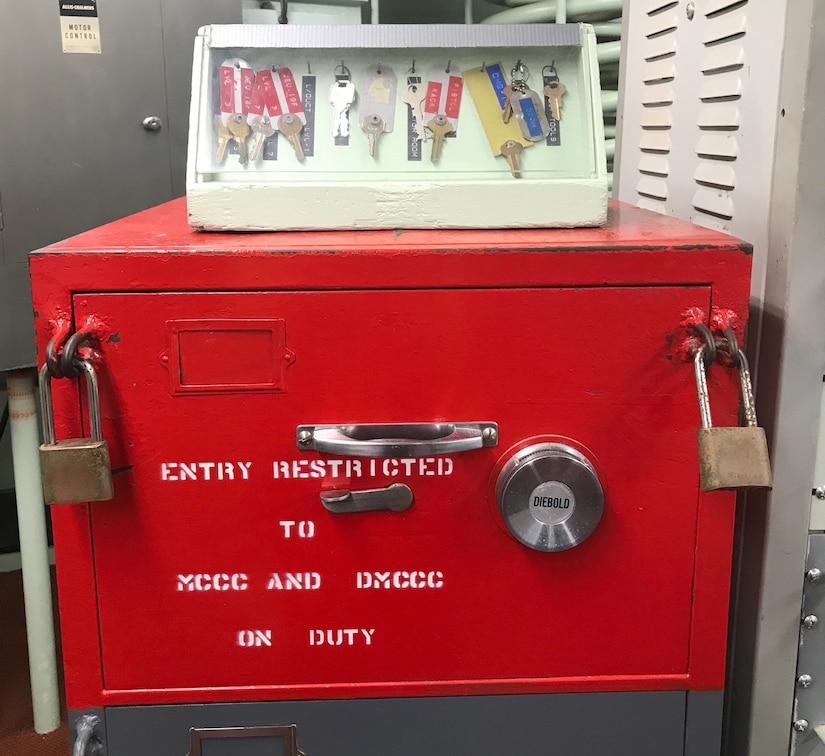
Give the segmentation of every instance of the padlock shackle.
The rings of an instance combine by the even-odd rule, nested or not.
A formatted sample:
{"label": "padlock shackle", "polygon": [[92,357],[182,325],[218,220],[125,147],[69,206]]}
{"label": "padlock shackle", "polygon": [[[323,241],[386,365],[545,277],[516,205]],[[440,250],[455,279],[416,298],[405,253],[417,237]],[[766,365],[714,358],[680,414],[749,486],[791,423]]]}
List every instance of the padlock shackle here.
{"label": "padlock shackle", "polygon": [[[98,381],[93,365],[87,360],[76,358],[73,366],[85,374],[89,412],[88,411],[91,440],[96,441],[102,441],[102,430],[100,413]],[[56,438],[51,390],[51,374],[48,368],[48,364],[44,364],[39,373],[40,385],[39,389],[41,410],[41,423],[45,445],[56,445]]]}
{"label": "padlock shackle", "polygon": [[702,428],[707,429],[712,428],[712,420],[704,357],[707,347],[703,343],[696,351],[694,358],[694,367],[697,395]]}
{"label": "padlock shackle", "polygon": [[749,364],[744,351],[740,349],[738,352],[738,372],[740,384],[741,398],[743,406],[743,412],[747,427],[756,427],[758,423],[756,415],[755,402],[749,368]]}
{"label": "padlock shackle", "polygon": [[41,425],[44,445],[54,445],[56,441],[54,423],[53,407],[51,393],[51,373],[47,362],[41,369],[39,375],[39,395],[41,411]]}
{"label": "padlock shackle", "polygon": [[102,431],[100,411],[99,392],[98,383],[95,370],[91,362],[87,360],[76,358],[73,365],[85,373],[87,389],[87,399],[89,410],[89,422],[92,441],[102,441]]}

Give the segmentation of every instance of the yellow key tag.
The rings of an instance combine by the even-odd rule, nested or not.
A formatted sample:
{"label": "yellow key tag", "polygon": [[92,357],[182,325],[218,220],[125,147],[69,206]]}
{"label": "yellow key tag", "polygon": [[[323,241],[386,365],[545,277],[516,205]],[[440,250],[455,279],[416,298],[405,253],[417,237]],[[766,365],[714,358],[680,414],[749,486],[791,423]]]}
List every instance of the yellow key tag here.
{"label": "yellow key tag", "polygon": [[500,62],[464,71],[463,73],[465,84],[471,96],[494,156],[502,155],[501,146],[510,141],[516,141],[526,148],[531,146],[535,143],[524,138],[514,118],[508,124],[503,121],[502,112],[506,103],[506,97],[503,91],[508,83]]}

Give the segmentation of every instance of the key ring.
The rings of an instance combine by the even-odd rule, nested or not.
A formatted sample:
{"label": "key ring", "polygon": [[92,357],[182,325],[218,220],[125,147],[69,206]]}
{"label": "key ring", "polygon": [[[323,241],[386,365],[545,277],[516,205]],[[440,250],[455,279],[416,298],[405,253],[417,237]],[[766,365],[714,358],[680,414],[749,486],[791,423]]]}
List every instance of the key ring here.
{"label": "key ring", "polygon": [[519,81],[526,83],[529,78],[529,69],[524,65],[520,59],[519,59],[516,64],[511,70],[511,79],[515,80],[517,73]]}
{"label": "key ring", "polygon": [[[545,65],[542,70],[542,78],[548,78],[555,77],[558,75],[555,66],[555,61],[552,61],[550,65]],[[545,73],[549,68],[550,74]]]}
{"label": "key ring", "polygon": [[[334,68],[334,75],[336,79],[340,76],[345,78],[350,81],[351,77],[351,71],[346,67],[343,62],[339,65]],[[341,74],[337,74],[340,69]]]}

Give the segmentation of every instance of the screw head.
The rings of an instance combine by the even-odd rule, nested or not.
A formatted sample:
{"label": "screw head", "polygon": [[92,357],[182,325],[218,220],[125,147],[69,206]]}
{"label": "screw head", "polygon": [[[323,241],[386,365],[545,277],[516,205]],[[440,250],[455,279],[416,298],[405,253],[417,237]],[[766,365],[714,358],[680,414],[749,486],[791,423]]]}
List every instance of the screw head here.
{"label": "screw head", "polygon": [[821,580],[823,576],[823,573],[821,569],[815,567],[810,569],[806,573],[806,578],[810,583],[815,583]]}
{"label": "screw head", "polygon": [[313,436],[312,432],[304,430],[304,431],[299,432],[297,440],[299,444],[305,446],[309,444],[312,440]]}
{"label": "screw head", "polygon": [[813,678],[808,674],[801,674],[797,679],[797,684],[802,688],[809,688],[813,683]]}
{"label": "screw head", "polygon": [[494,441],[497,435],[495,427],[487,426],[482,431],[482,439],[489,441]]}
{"label": "screw head", "polygon": [[793,722],[793,729],[798,732],[804,732],[808,729],[809,725],[808,721],[804,719],[799,719]]}
{"label": "screw head", "polygon": [[819,486],[812,490],[817,499],[821,500],[825,500],[825,486]]}
{"label": "screw head", "polygon": [[815,628],[819,623],[819,618],[815,615],[808,615],[803,618],[802,623],[805,628],[810,629]]}

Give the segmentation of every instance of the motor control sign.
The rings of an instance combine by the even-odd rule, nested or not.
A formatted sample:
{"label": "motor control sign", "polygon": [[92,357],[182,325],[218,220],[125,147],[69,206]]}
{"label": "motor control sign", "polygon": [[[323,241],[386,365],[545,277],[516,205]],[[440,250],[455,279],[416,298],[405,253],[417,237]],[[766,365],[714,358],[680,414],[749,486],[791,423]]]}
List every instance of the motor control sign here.
{"label": "motor control sign", "polygon": [[67,2],[63,0],[59,0],[59,9],[62,44],[64,53],[88,53],[97,54],[101,53],[99,20],[98,15],[97,0],[84,0],[80,2]]}

